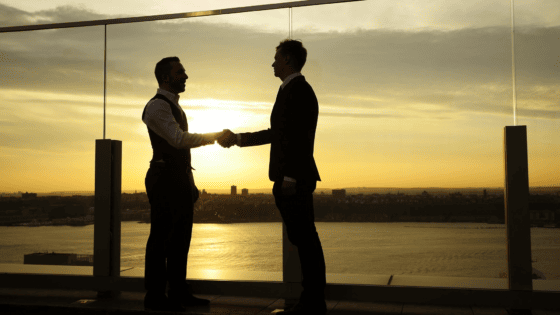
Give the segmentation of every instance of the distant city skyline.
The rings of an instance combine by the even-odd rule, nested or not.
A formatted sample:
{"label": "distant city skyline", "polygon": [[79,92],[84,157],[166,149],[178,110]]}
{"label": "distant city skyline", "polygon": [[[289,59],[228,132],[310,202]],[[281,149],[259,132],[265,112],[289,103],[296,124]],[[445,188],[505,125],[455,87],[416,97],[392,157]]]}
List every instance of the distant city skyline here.
{"label": "distant city skyline", "polygon": [[[502,193],[504,188],[502,187],[458,187],[454,188],[434,187],[412,187],[406,188],[400,187],[347,187],[345,188],[318,188],[315,193],[321,193],[344,190],[347,195],[363,193],[365,191],[372,193],[387,192],[398,193],[398,192],[419,194],[424,191],[433,192],[449,193],[471,191],[475,191],[481,193],[486,190]],[[20,195],[24,193],[36,193],[40,196],[45,195],[78,195],[82,194],[89,195],[93,195],[95,191],[54,191],[46,192],[24,191],[19,191],[7,192],[0,192],[0,196],[5,195]],[[531,186],[529,190],[533,193],[538,192],[543,192],[560,193],[560,185],[552,186]],[[199,188],[200,192],[204,191],[209,194],[215,194],[232,195],[232,189],[213,189]],[[258,188],[256,189],[247,189],[249,194],[272,194],[271,188]],[[122,194],[146,193],[146,190],[123,190]]]}

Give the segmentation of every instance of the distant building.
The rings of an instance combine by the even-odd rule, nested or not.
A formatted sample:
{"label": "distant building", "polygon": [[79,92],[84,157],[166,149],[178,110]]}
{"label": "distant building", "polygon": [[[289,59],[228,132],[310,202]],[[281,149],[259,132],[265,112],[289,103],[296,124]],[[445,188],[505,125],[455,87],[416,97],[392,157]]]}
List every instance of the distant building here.
{"label": "distant building", "polygon": [[202,196],[206,196],[208,194],[204,188],[201,193]]}
{"label": "distant building", "polygon": [[346,196],[346,190],[344,189],[338,189],[340,190],[333,189],[332,192],[332,196],[336,198],[345,198]]}
{"label": "distant building", "polygon": [[247,196],[248,194],[248,189],[244,188],[243,190],[242,188],[242,194],[243,196]]}
{"label": "distant building", "polygon": [[237,187],[234,185],[232,185],[231,188],[231,195],[237,195]]}
{"label": "distant building", "polygon": [[555,212],[551,210],[530,210],[530,217],[531,223],[554,223],[555,221]]}
{"label": "distant building", "polygon": [[27,193],[27,192],[22,194],[22,199],[28,199],[37,198],[37,194],[35,193]]}
{"label": "distant building", "polygon": [[57,219],[71,217],[78,217],[86,215],[87,211],[86,207],[81,204],[73,204],[71,205],[55,205],[50,207],[52,208],[48,210],[49,219]]}
{"label": "distant building", "polygon": [[33,216],[42,215],[44,212],[42,208],[38,207],[34,207],[24,206],[21,210],[21,214],[24,216]]}

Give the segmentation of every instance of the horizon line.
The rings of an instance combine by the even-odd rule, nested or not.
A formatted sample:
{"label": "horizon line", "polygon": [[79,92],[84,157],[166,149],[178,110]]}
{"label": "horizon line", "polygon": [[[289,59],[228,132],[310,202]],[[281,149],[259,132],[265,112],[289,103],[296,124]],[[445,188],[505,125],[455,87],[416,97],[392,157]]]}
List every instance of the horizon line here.
{"label": "horizon line", "polygon": [[[475,187],[441,187],[434,186],[430,187],[356,187],[334,188],[316,188],[316,190],[339,190],[343,189],[347,190],[356,189],[386,189],[397,190],[402,189],[402,190],[425,189],[439,189],[443,190],[464,189],[504,189],[504,187],[487,186]],[[67,191],[59,191],[41,192],[25,191],[25,193],[52,194],[59,193],[95,193],[95,190],[77,190],[75,191],[69,190]],[[560,183],[555,185],[541,186],[530,186],[529,189],[542,188],[555,188],[560,189]],[[137,189],[127,189],[125,190],[121,190],[121,194],[122,193],[133,191],[137,191],[141,193],[146,191],[144,188],[143,190]],[[7,194],[24,193],[23,191],[14,191],[8,192],[4,191],[0,193],[1,194]],[[203,188],[199,190],[206,190],[207,192],[210,190],[216,191],[217,190],[230,190],[230,188],[207,189]],[[258,190],[271,190],[271,188],[243,188],[241,189]]]}

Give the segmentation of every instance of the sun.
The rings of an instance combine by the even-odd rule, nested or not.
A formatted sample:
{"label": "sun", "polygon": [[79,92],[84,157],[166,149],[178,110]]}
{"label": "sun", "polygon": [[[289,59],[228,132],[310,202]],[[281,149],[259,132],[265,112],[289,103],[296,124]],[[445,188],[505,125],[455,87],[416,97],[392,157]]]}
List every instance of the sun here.
{"label": "sun", "polygon": [[189,132],[196,133],[201,133],[218,132],[224,129],[229,129],[233,130],[241,126],[243,122],[242,112],[235,110],[213,109],[206,109],[193,111],[188,115]]}
{"label": "sun", "polygon": [[[194,99],[187,100],[181,105],[187,115],[189,128],[189,132],[196,133],[201,133],[218,132],[228,128],[234,132],[240,128],[260,127],[263,122],[261,115],[256,114],[254,110],[262,110],[269,111],[269,104],[258,102],[237,101],[213,99]],[[268,118],[263,120],[268,123]]]}

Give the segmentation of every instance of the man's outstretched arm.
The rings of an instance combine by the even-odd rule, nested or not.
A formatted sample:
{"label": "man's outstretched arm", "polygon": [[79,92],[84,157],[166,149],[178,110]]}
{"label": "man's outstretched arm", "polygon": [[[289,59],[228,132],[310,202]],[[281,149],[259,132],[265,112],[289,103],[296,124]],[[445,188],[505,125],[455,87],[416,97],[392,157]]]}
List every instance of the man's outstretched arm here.
{"label": "man's outstretched arm", "polygon": [[159,100],[155,100],[148,106],[144,121],[144,123],[158,135],[165,139],[169,144],[178,149],[185,148],[194,148],[214,143],[224,132],[220,132],[201,134],[185,132],[181,129],[179,124],[175,119],[167,103]]}
{"label": "man's outstretched arm", "polygon": [[228,129],[224,129],[225,134],[221,135],[218,139],[218,143],[224,148],[228,148],[234,145],[237,145],[241,147],[254,146],[266,144],[270,144],[272,140],[273,134],[272,129],[262,130],[257,132],[251,133],[240,133],[236,134],[232,132]]}

